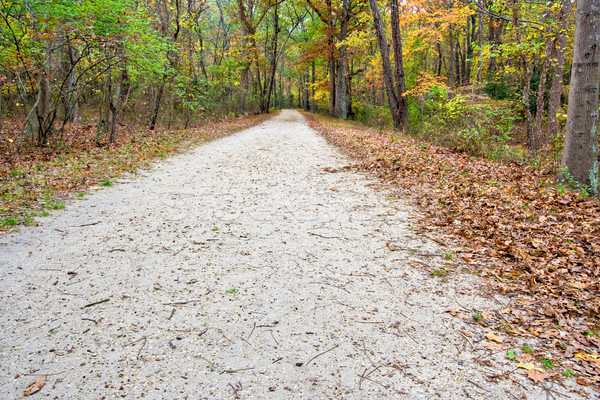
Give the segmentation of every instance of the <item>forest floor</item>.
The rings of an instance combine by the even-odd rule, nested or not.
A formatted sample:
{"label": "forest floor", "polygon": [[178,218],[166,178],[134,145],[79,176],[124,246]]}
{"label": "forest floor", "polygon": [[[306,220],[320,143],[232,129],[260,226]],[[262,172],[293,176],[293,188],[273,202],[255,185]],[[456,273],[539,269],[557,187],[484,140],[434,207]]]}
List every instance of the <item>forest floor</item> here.
{"label": "forest floor", "polygon": [[[348,150],[344,156],[314,131],[297,111],[284,111],[279,115],[254,127],[165,160],[149,170],[111,180],[114,184],[72,201],[36,226],[22,226],[18,232],[0,237],[0,314],[0,385],[6,398],[20,398],[29,383],[41,395],[53,398],[187,398],[336,398],[485,399],[591,398],[596,387],[591,373],[597,366],[593,333],[583,337],[573,358],[555,359],[546,345],[553,337],[545,330],[529,335],[521,334],[522,321],[531,321],[537,302],[507,284],[501,295],[491,283],[493,255],[456,246],[456,233],[423,221],[432,220],[424,178],[413,182],[413,192],[402,186],[380,183],[372,174],[359,171],[364,167],[382,172],[386,162],[357,151],[370,143],[374,152],[391,146],[375,146],[372,137],[430,151],[431,147],[356,126],[341,128],[329,120],[313,119],[311,125]],[[432,156],[422,159],[422,165],[447,165]],[[460,156],[447,151],[447,163]],[[506,322],[504,331],[496,321],[499,317]],[[565,377],[565,368],[576,376]]]}

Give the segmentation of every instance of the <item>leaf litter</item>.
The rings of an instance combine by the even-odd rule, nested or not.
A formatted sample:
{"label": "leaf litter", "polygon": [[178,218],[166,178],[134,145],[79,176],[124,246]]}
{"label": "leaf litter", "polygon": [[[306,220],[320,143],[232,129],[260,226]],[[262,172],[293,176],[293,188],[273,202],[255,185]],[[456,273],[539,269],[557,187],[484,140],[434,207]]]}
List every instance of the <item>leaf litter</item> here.
{"label": "leaf litter", "polygon": [[[600,391],[600,365],[597,360],[600,349],[600,300],[599,291],[600,261],[600,205],[597,200],[559,187],[549,169],[497,162],[472,156],[449,148],[437,146],[394,132],[369,128],[359,124],[339,121],[320,116],[309,116],[309,125],[332,143],[344,149],[357,162],[354,167],[372,172],[395,187],[399,193],[415,200],[424,212],[418,227],[421,233],[440,231],[449,236],[460,250],[457,255],[476,273],[484,278],[491,291],[508,297],[512,300],[486,324],[490,328],[534,341],[538,354],[549,352],[555,364],[563,364],[574,370],[579,384],[592,385],[596,391]],[[530,371],[530,380],[541,382],[549,377],[538,371],[536,375]],[[505,349],[499,344],[488,342],[487,347]],[[586,353],[589,357],[575,356]]]}

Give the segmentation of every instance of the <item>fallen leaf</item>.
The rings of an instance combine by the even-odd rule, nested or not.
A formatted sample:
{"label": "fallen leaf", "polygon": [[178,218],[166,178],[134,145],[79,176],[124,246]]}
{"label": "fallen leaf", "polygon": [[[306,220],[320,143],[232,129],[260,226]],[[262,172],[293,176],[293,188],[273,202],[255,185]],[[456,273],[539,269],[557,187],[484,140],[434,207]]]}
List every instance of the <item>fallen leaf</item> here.
{"label": "fallen leaf", "polygon": [[503,339],[493,333],[489,332],[485,334],[485,335],[488,340],[498,343],[503,343]]}
{"label": "fallen leaf", "polygon": [[590,382],[585,380],[581,378],[579,378],[575,381],[579,384],[585,386],[589,386],[590,384]]}
{"label": "fallen leaf", "polygon": [[540,372],[543,372],[543,369],[537,367],[536,368],[534,364],[524,364],[520,362],[519,362],[517,366],[519,368],[521,368],[530,371],[536,370]]}
{"label": "fallen leaf", "polygon": [[522,305],[533,305],[537,303],[537,301],[529,301],[517,300],[517,304],[518,303]]}
{"label": "fallen leaf", "polygon": [[528,378],[532,379],[535,383],[539,383],[550,377],[550,375],[539,371],[535,369],[528,371],[527,376]]}
{"label": "fallen leaf", "polygon": [[484,342],[482,345],[483,347],[493,351],[499,351],[504,350],[508,348],[508,346],[501,344],[494,343],[490,342]]}
{"label": "fallen leaf", "polygon": [[598,355],[596,355],[588,354],[583,352],[579,352],[575,354],[575,357],[583,359],[583,360],[595,363],[598,365],[600,365],[600,359]]}
{"label": "fallen leaf", "polygon": [[43,388],[46,382],[46,376],[41,376],[35,380],[30,383],[29,384],[24,391],[24,396],[29,396],[37,392]]}

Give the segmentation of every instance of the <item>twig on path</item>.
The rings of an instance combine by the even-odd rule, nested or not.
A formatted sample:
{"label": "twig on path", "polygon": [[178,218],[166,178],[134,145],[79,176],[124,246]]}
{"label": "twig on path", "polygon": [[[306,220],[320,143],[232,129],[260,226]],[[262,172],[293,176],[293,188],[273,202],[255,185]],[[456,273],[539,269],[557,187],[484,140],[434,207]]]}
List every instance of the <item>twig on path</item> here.
{"label": "twig on path", "polygon": [[459,331],[459,332],[470,345],[471,346],[474,351],[475,349],[475,348],[473,344],[470,340],[465,333],[460,330]]}
{"label": "twig on path", "polygon": [[141,353],[145,346],[147,342],[147,337],[144,337],[143,340],[143,342],[139,350],[138,351],[136,358],[139,358]]}
{"label": "twig on path", "polygon": [[81,320],[91,321],[92,322],[96,325],[103,319],[96,320],[89,318],[82,318]]}
{"label": "twig on path", "polygon": [[467,382],[468,382],[484,391],[485,393],[486,391],[486,389],[482,387],[482,386],[475,382],[471,380],[467,380]]}
{"label": "twig on path", "polygon": [[309,284],[317,284],[329,286],[342,290],[350,294],[351,294],[347,289],[342,286],[338,286],[327,283],[319,282],[309,282]]}
{"label": "twig on path", "polygon": [[396,329],[403,332],[403,333],[411,339],[417,344],[419,345],[421,344],[406,331],[402,328],[399,326],[397,326]]}
{"label": "twig on path", "polygon": [[76,226],[77,227],[84,227],[96,225],[101,223],[103,221],[99,221],[91,223],[83,224]]}
{"label": "twig on path", "polygon": [[114,248],[108,251],[109,253],[114,252],[126,252],[126,250],[121,248]]}
{"label": "twig on path", "polygon": [[252,335],[255,330],[256,326],[256,322],[254,322],[253,327],[250,333],[246,339],[246,341],[248,341]]}
{"label": "twig on path", "polygon": [[388,384],[386,385],[380,382],[374,380],[368,377],[363,377],[363,379],[364,379],[379,385],[385,389],[389,389],[390,385]]}
{"label": "twig on path", "polygon": [[205,328],[204,330],[199,333],[198,334],[199,337],[203,336],[208,330],[208,328]]}
{"label": "twig on path", "polygon": [[337,236],[327,236],[312,232],[306,232],[310,235],[319,237],[327,239],[338,239],[341,237]]}
{"label": "twig on path", "polygon": [[338,304],[349,308],[355,310],[353,309],[357,309],[356,308],[347,304],[341,302],[336,299],[333,299],[333,303],[334,302]]}
{"label": "twig on path", "polygon": [[69,286],[77,284],[83,282],[87,280],[89,280],[89,278],[85,278],[83,279],[82,279],[78,281],[65,284],[65,286]]}
{"label": "twig on path", "polygon": [[[193,299],[191,300],[180,301],[165,303],[162,304],[165,305],[169,305],[173,306],[184,305],[191,303],[196,303],[194,302],[202,301],[202,299]],[[207,294],[210,293],[209,291]]]}
{"label": "twig on path", "polygon": [[250,370],[254,369],[256,367],[252,366],[254,367],[250,367],[238,369],[229,369],[225,370],[220,374],[225,373],[231,374],[243,371]]}
{"label": "twig on path", "polygon": [[548,396],[546,397],[551,397],[555,398],[556,397],[552,394],[557,394],[566,398],[570,397],[569,396],[565,394],[552,389],[545,386],[546,385],[541,385],[543,389],[547,392]]}
{"label": "twig on path", "polygon": [[176,310],[174,307],[171,312],[169,318],[168,316],[168,320],[171,320]]}
{"label": "twig on path", "polygon": [[335,346],[327,350],[316,355],[309,360],[305,365],[308,366],[312,361],[318,357],[327,353],[333,350],[338,347],[339,347],[339,344],[336,344]]}
{"label": "twig on path", "polygon": [[366,379],[372,374],[381,368],[384,365],[380,365],[376,367],[369,372],[367,374],[368,369],[365,369],[365,370],[362,375],[359,375],[361,379],[360,378],[359,385],[359,390],[362,390],[361,385],[362,387],[362,382],[365,378]]}
{"label": "twig on path", "polygon": [[363,351],[364,353],[367,358],[374,368],[376,365],[372,360],[368,354],[366,347],[365,341],[364,338],[362,339]]}
{"label": "twig on path", "polygon": [[282,358],[284,357],[279,357],[279,358],[273,361],[272,363],[274,364],[284,359]]}
{"label": "twig on path", "polygon": [[517,397],[509,391],[509,390],[505,388],[505,392],[509,394],[510,396],[516,400],[519,400],[518,397]]}
{"label": "twig on path", "polygon": [[136,358],[139,358],[141,352],[145,346],[146,345],[148,336],[143,336],[142,338],[132,341],[124,345],[123,347],[127,347],[128,346],[133,345],[141,341],[143,341],[142,345],[138,351]]}
{"label": "twig on path", "polygon": [[424,234],[421,233],[420,235],[429,239],[443,246],[446,246],[446,243],[441,240],[438,239],[428,235]]}
{"label": "twig on path", "polygon": [[238,393],[236,388],[230,383],[228,384],[233,390],[235,395],[235,399],[240,399],[240,397]]}
{"label": "twig on path", "polygon": [[279,343],[274,336],[273,332],[274,331],[270,330],[269,331],[273,339],[278,346],[279,346]]}
{"label": "twig on path", "polygon": [[469,308],[464,306],[460,303],[458,301],[456,297],[456,294],[453,295],[455,296],[453,296],[456,303],[462,308],[467,311],[471,312],[475,311],[471,308]]}
{"label": "twig on path", "polygon": [[88,304],[80,308],[82,309],[90,307],[104,303],[109,301],[111,299],[109,298]]}

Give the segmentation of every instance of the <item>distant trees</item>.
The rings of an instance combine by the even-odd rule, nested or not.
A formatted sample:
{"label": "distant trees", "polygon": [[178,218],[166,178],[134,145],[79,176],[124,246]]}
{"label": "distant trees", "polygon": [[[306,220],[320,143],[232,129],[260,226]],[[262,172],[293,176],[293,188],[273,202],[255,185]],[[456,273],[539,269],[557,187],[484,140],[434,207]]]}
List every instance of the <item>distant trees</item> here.
{"label": "distant trees", "polygon": [[[432,138],[453,131],[452,145],[462,138],[468,151],[499,143],[505,149],[516,127],[522,128],[532,155],[560,147],[565,121],[566,95],[563,91],[573,60],[574,1],[566,0],[539,2],[472,0],[450,2],[443,0],[339,0],[108,0],[84,1],[0,0],[0,115],[20,117],[24,122],[21,134],[40,146],[60,139],[65,125],[82,118],[96,122],[97,137],[113,141],[122,123],[134,123],[149,126],[190,126],[211,115],[266,113],[274,107],[295,107],[327,111],[337,118],[352,118],[420,133]],[[572,164],[589,144],[578,144],[576,116],[593,109],[590,102],[576,96],[570,101],[568,133],[564,161],[574,179],[582,178]],[[593,79],[580,76],[594,65],[577,52],[572,76],[574,85],[591,85]],[[593,97],[592,86],[574,91]],[[595,10],[595,1],[585,0],[578,4]]]}

